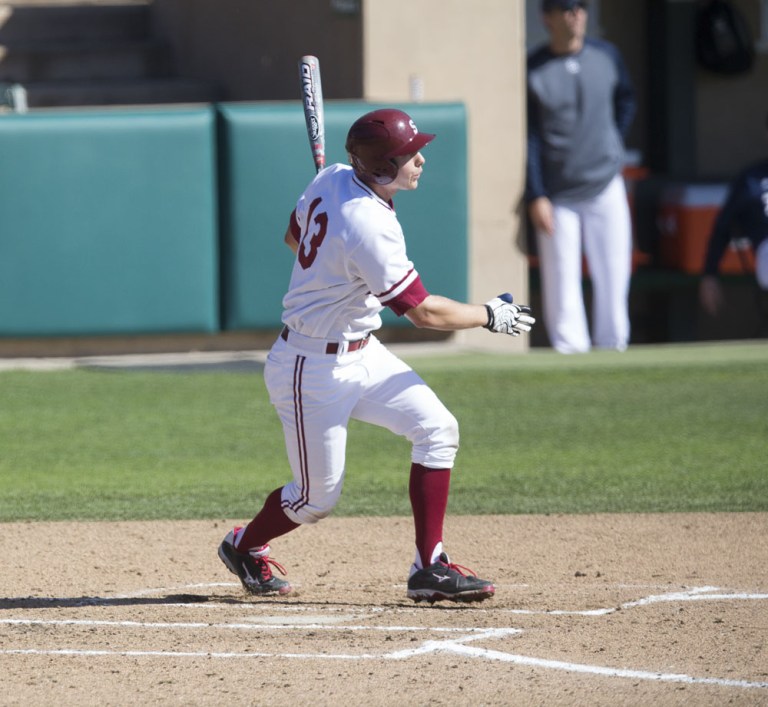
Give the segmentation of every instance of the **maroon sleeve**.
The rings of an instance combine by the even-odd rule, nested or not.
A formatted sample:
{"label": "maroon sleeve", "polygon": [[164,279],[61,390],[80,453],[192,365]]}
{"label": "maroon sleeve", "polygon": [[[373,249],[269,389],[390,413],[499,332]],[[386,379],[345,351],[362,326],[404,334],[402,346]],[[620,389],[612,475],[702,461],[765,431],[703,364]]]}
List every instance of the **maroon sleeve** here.
{"label": "maroon sleeve", "polygon": [[415,277],[417,278],[405,289],[394,298],[386,303],[389,308],[398,316],[403,316],[407,311],[423,302],[429,294],[419,277]]}

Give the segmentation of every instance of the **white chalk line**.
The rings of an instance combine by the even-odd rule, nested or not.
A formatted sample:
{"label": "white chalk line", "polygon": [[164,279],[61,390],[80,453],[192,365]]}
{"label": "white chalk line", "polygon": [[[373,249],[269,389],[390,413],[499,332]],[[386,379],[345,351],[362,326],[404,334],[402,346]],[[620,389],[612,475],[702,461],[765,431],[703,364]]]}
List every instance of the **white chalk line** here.
{"label": "white chalk line", "polygon": [[[692,676],[678,673],[665,673],[576,663],[534,657],[466,645],[484,639],[498,639],[522,633],[522,629],[508,628],[482,629],[472,628],[405,626],[373,626],[275,623],[259,624],[183,622],[151,622],[59,619],[55,620],[20,619],[0,619],[0,625],[111,626],[131,628],[180,629],[278,630],[312,630],[461,633],[462,637],[437,641],[429,640],[414,648],[383,653],[343,654],[239,652],[192,652],[124,650],[44,649],[1,649],[0,655],[29,655],[95,657],[152,657],[225,659],[270,658],[313,660],[402,660],[432,653],[452,654],[531,667],[608,677],[650,681],[752,689],[768,689],[768,682]],[[621,604],[621,609],[639,607],[661,602],[756,600],[768,599],[768,594],[739,592],[723,593],[716,587],[707,586],[659,595],[652,595]],[[584,611],[546,611],[508,610],[512,613],[600,616],[620,609],[610,608]],[[210,585],[187,585],[198,588]]]}
{"label": "white chalk line", "polygon": [[[458,639],[438,641],[425,641],[419,647],[385,653],[341,654],[242,652],[200,652],[116,650],[40,649],[9,649],[0,651],[3,655],[25,655],[91,657],[147,657],[223,659],[267,658],[311,660],[337,660],[354,661],[377,660],[403,660],[433,653],[451,654],[530,667],[615,678],[749,689],[768,689],[768,682],[758,682],[710,677],[704,678],[674,673],[663,673],[575,663],[520,655],[466,645],[471,641],[500,638],[519,633],[519,629],[484,629]],[[387,627],[388,631],[403,630],[413,630],[414,627]],[[356,627],[345,627],[345,630],[371,630],[371,627],[360,626]],[[317,625],[316,629],[340,628]],[[449,631],[456,629],[439,629]],[[291,626],[283,628],[298,628]]]}
{"label": "white chalk line", "polygon": [[[683,591],[652,595],[633,601],[625,602],[616,607],[601,608],[586,610],[562,610],[490,609],[494,612],[502,611],[507,613],[519,615],[584,616],[602,616],[611,614],[621,610],[662,602],[730,601],[739,600],[768,600],[768,593],[755,593],[737,592],[719,593],[721,588],[710,586],[696,587]],[[134,592],[121,594],[108,598],[88,597],[88,603],[108,603],[115,600],[124,600],[149,596],[161,596],[196,589],[229,588],[240,587],[238,582],[218,582],[180,585],[173,587],[143,589]],[[174,605],[192,608],[223,608],[231,605],[218,602],[174,602]],[[308,611],[307,607],[282,606],[274,608],[285,612]],[[619,585],[625,588],[640,589],[659,585]],[[349,611],[349,607],[338,608],[332,607],[324,607],[324,611]],[[263,604],[244,602],[239,607],[257,607],[262,608]],[[485,611],[479,607],[472,607],[477,611]],[[383,608],[378,611],[391,611]],[[413,607],[406,610],[412,613]],[[51,602],[59,601],[52,598]]]}
{"label": "white chalk line", "polygon": [[399,626],[331,625],[323,623],[294,624],[290,623],[215,623],[193,622],[151,622],[96,620],[58,619],[46,620],[42,619],[0,619],[0,625],[107,627],[137,628],[142,629],[189,629],[240,630],[278,631],[301,630],[355,631],[462,633],[466,634],[481,633],[485,634],[489,631],[503,630],[509,634],[523,632],[519,629],[498,629],[455,627]]}
{"label": "white chalk line", "polygon": [[[201,658],[254,658],[337,659],[358,661],[362,660],[401,660],[442,649],[443,641],[428,641],[415,648],[384,653],[328,654],[245,652],[177,652],[128,650],[124,651],[61,649],[44,650],[36,649],[12,649],[1,653],[44,655],[99,656],[110,656],[114,655],[139,657],[144,656],[186,657]],[[472,629],[470,634],[445,642],[451,645],[460,645],[487,638],[498,638],[520,633],[520,629]],[[405,631],[433,631],[437,629],[425,629],[421,627],[400,627]],[[467,629],[444,628],[438,630],[467,633]],[[371,627],[357,626],[344,629],[371,630]],[[388,627],[389,631],[396,630],[396,627]],[[324,625],[316,628],[330,628]],[[387,627],[376,627],[383,629]]]}
{"label": "white chalk line", "polygon": [[616,607],[587,610],[533,610],[515,609],[503,610],[508,613],[522,615],[548,615],[557,616],[562,615],[585,616],[604,616],[623,610],[664,602],[672,602],[676,603],[685,602],[717,601],[754,600],[768,600],[768,593],[746,593],[742,592],[724,593],[713,593],[720,591],[718,587],[705,586],[694,588],[684,591],[657,595],[653,595],[636,600],[623,603]]}
{"label": "white chalk line", "polygon": [[[596,675],[607,677],[616,677],[640,680],[690,684],[713,685],[724,687],[754,688],[763,689],[768,688],[768,682],[757,682],[718,678],[703,678],[680,674],[671,674],[582,664],[524,656],[466,646],[452,645],[449,652],[470,657],[475,657],[527,666]],[[446,650],[441,646],[437,646],[435,650],[441,651]]]}

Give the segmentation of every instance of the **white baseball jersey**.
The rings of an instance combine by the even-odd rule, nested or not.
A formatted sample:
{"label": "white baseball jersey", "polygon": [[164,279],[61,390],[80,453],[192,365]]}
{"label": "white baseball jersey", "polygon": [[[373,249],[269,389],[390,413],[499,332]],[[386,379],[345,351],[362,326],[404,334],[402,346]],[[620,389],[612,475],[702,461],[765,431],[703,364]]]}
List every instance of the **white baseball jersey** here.
{"label": "white baseball jersey", "polygon": [[404,236],[392,204],[384,201],[356,177],[352,167],[335,163],[321,171],[300,198],[291,219],[292,234],[300,245],[287,293],[283,301],[283,322],[292,330],[307,337],[344,341],[360,339],[381,326],[380,311],[387,305],[400,316],[428,296],[413,264],[407,257]]}

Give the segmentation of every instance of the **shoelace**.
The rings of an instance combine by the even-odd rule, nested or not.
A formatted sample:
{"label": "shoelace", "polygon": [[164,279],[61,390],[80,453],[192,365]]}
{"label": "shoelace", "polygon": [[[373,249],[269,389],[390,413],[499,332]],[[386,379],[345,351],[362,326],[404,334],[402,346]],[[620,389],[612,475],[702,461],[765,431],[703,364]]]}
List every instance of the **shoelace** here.
{"label": "shoelace", "polygon": [[471,569],[461,565],[453,563],[449,560],[446,562],[441,559],[441,563],[446,565],[449,569],[454,570],[464,576],[473,575],[471,576],[477,577],[478,575]]}
{"label": "shoelace", "polygon": [[[269,565],[275,566],[283,575],[287,575],[287,572],[281,564],[268,556],[259,556],[251,553],[251,557],[259,567],[264,581],[268,581],[274,576]],[[233,535],[235,538],[242,528],[242,526],[238,526],[233,529]],[[262,550],[268,547],[267,545],[260,548],[256,548],[256,550]]]}
{"label": "shoelace", "polygon": [[283,575],[287,575],[287,572],[281,564],[275,560],[269,557],[253,557],[254,562],[260,567],[262,577],[264,581],[269,581],[273,576],[270,566],[271,565],[275,566]]}

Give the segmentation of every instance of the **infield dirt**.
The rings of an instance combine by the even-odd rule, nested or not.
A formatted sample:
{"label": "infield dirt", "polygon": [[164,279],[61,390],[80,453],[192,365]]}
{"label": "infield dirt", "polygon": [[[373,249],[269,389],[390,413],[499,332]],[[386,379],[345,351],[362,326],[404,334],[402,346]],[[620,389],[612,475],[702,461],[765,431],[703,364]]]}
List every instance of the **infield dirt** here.
{"label": "infield dirt", "polygon": [[0,525],[3,569],[0,579],[0,704],[7,705],[471,705],[768,705],[768,514],[673,514],[665,515],[523,516],[448,517],[445,544],[452,559],[497,582],[496,597],[480,604],[415,604],[405,598],[405,582],[412,555],[410,518],[327,519],[315,527],[303,527],[273,543],[273,556],[285,565],[296,592],[282,598],[250,598],[216,557],[217,545],[234,521],[87,523],[17,523]]}

